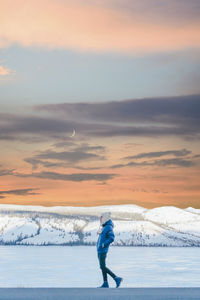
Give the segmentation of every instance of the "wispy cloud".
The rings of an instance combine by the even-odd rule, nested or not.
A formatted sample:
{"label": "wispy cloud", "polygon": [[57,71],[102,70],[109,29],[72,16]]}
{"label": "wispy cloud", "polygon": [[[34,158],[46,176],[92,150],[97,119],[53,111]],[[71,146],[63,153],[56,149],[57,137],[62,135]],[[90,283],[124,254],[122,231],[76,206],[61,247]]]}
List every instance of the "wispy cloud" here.
{"label": "wispy cloud", "polygon": [[172,155],[179,157],[180,156],[185,156],[191,153],[192,152],[186,149],[181,149],[183,150],[172,150],[164,151],[154,152],[140,153],[136,155],[124,157],[124,159],[140,159],[145,157],[150,158],[154,157],[158,157]]}
{"label": "wispy cloud", "polygon": [[1,65],[0,66],[0,76],[5,76],[10,74],[11,72],[11,70],[10,69],[5,67]]}
{"label": "wispy cloud", "polygon": [[165,159],[150,161],[146,161],[138,162],[132,161],[128,163],[124,164],[116,164],[109,167],[111,168],[118,168],[129,167],[133,167],[152,166],[167,166],[190,167],[195,165],[195,162],[189,159],[175,158],[171,158],[173,159]]}
{"label": "wispy cloud", "polygon": [[42,171],[44,172],[35,172],[28,174],[18,173],[16,172],[12,174],[19,177],[32,177],[46,179],[57,180],[72,181],[76,182],[89,181],[93,181],[91,180],[98,181],[105,181],[113,178],[119,175],[115,174],[97,173],[77,173],[67,174],[55,172],[48,172]]}
{"label": "wispy cloud", "polygon": [[158,189],[147,189],[134,187],[130,189],[132,190],[131,191],[135,192],[139,192],[152,193],[169,193],[167,191]]}
{"label": "wispy cloud", "polygon": [[46,151],[35,156],[35,158],[44,159],[50,159],[55,160],[66,161],[74,163],[91,159],[100,160],[106,159],[104,157],[96,154],[83,151],[79,150],[75,150],[73,151],[64,151],[60,152],[50,151]]}
{"label": "wispy cloud", "polygon": [[[77,1],[44,0],[39,2],[32,0],[29,1],[23,0],[14,1],[8,0],[1,2],[0,11],[0,28],[4,28],[0,35],[0,47],[7,47],[17,43],[26,46],[35,46],[51,48],[66,48],[90,51],[111,51],[135,53],[143,51],[164,51],[192,47],[200,47],[200,42],[198,38],[200,31],[200,23],[199,18],[195,18],[194,9],[194,0],[187,6],[184,0],[184,6],[181,1],[170,2],[164,5],[162,1],[145,1],[145,5],[139,3],[143,1],[125,1],[127,2],[118,1],[102,2],[100,6],[98,1]],[[187,22],[183,15],[187,11],[188,7],[193,7],[193,18],[191,22]],[[198,5],[195,10],[199,10]]]}
{"label": "wispy cloud", "polygon": [[38,188],[27,188],[25,189],[18,189],[4,190],[0,191],[0,196],[1,194],[0,198],[5,198],[5,195],[11,195],[9,194],[14,195],[24,196],[29,195],[36,195],[41,194],[33,191],[38,190]]}
{"label": "wispy cloud", "polygon": [[[108,1],[105,0],[101,1],[101,5],[113,7],[121,11],[125,11],[130,14],[135,15],[135,14],[140,15],[146,19],[152,20],[153,17],[155,22],[170,23],[175,25],[180,24],[190,23],[199,18],[200,4],[198,0],[169,0],[165,1],[159,0],[145,0],[141,1],[135,0],[112,0]],[[94,2],[94,0],[89,1]],[[98,1],[95,2],[98,3]]]}
{"label": "wispy cloud", "polygon": [[[0,169],[0,176],[12,175],[14,170],[15,169]],[[0,166],[1,168],[1,164]]]}
{"label": "wispy cloud", "polygon": [[89,150],[99,150],[100,146],[96,147],[88,146],[84,146],[84,148],[80,146],[81,147],[69,151],[55,152],[57,151],[48,150],[29,158],[26,158],[23,160],[31,164],[32,164],[33,169],[37,169],[38,165],[42,165],[49,168],[50,167],[73,167],[78,163],[83,161],[84,162],[89,160],[96,160],[94,161],[102,160],[101,161],[106,159],[105,156],[104,156],[89,152],[86,151]]}

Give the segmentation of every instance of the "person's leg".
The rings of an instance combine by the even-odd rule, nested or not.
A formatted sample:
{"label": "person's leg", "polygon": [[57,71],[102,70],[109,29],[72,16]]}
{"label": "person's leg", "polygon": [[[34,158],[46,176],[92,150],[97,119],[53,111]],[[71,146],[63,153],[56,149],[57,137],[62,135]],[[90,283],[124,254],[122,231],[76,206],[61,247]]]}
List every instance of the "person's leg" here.
{"label": "person's leg", "polygon": [[123,278],[116,276],[110,269],[106,267],[106,262],[105,262],[107,254],[108,253],[98,253],[98,256],[100,267],[101,268],[103,277],[104,283],[101,287],[110,287],[108,286],[107,277],[107,273],[113,278],[116,283],[116,287],[119,287],[123,279]]}
{"label": "person's leg", "polygon": [[[116,287],[118,288],[123,280],[123,278],[116,276],[110,269],[106,267],[106,266],[105,264],[105,269],[106,273],[108,273],[113,279],[116,283]],[[106,259],[106,254],[105,257]]]}
{"label": "person's leg", "polygon": [[[107,266],[106,268],[106,262],[105,265],[105,269],[106,273],[108,273],[114,280],[116,276],[117,277]],[[105,258],[106,260],[106,256],[105,254]]]}
{"label": "person's leg", "polygon": [[110,269],[106,267],[106,272],[114,279],[116,276]]}
{"label": "person's leg", "polygon": [[105,263],[106,253],[100,253],[98,254],[100,269],[101,267],[104,282],[107,281],[107,275]]}

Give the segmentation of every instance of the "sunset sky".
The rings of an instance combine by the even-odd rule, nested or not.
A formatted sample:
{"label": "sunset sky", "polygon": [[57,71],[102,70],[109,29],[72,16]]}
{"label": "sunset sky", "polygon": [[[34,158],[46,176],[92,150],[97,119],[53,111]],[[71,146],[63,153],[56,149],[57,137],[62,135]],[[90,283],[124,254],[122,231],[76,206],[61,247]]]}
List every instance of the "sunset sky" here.
{"label": "sunset sky", "polygon": [[149,208],[160,206],[171,205],[183,208],[191,206],[200,209],[200,4],[200,0],[27,0],[0,0],[0,203],[53,206],[61,205],[86,206],[117,204],[134,204]]}

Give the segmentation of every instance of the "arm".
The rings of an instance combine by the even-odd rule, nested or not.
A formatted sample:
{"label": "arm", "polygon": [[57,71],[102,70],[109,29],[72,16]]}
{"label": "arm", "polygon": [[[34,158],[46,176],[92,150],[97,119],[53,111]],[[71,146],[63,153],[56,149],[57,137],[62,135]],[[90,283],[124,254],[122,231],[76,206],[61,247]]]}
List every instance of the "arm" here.
{"label": "arm", "polygon": [[105,241],[102,246],[105,247],[107,246],[114,241],[115,236],[113,230],[111,229],[107,232],[106,236],[107,234],[107,239]]}

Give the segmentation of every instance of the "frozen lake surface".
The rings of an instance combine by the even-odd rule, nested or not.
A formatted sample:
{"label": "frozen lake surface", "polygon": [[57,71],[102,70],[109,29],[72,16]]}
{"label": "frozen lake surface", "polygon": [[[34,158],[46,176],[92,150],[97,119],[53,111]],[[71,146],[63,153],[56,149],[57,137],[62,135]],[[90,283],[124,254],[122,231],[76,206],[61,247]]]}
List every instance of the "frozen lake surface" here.
{"label": "frozen lake surface", "polygon": [[[92,246],[4,246],[0,246],[0,287],[98,287],[102,282],[101,272],[99,268],[96,251],[96,247]],[[116,274],[121,276],[125,279],[121,287],[200,287],[200,247],[115,247],[111,246],[107,258],[107,266],[111,268]],[[110,287],[115,287],[115,284],[109,276]]]}

